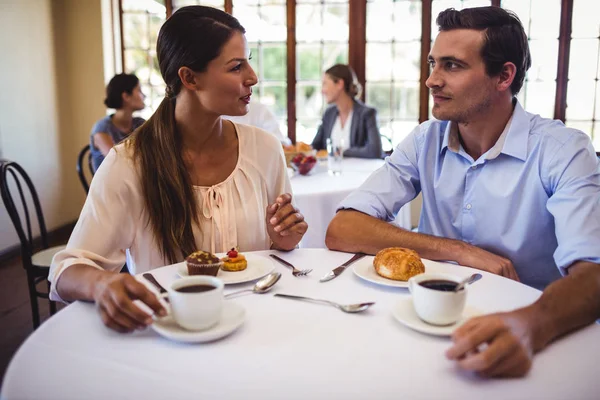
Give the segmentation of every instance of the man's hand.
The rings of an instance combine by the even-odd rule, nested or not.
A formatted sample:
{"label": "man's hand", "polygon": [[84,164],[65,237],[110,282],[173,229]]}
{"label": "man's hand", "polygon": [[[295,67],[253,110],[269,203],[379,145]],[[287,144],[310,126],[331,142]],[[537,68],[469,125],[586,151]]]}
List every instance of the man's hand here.
{"label": "man's hand", "polygon": [[106,272],[102,279],[98,282],[94,291],[94,300],[100,313],[102,320],[107,327],[119,332],[130,332],[136,329],[142,329],[152,323],[152,316],[146,313],[133,303],[133,300],[138,299],[147,305],[160,316],[166,315],[166,311],[160,303],[156,296],[151,291],[129,274]]}
{"label": "man's hand", "polygon": [[482,270],[511,279],[516,281],[520,281],[512,263],[510,260],[477,247],[465,243],[457,260],[458,264]]}
{"label": "man's hand", "polygon": [[307,230],[308,226],[304,220],[304,216],[292,204],[292,195],[287,193],[279,196],[274,204],[269,205],[266,210],[266,217],[267,231],[275,247],[282,250],[292,250],[300,241]]}
{"label": "man's hand", "polygon": [[455,345],[445,352],[448,359],[457,361],[457,365],[463,369],[476,372],[484,377],[522,377],[531,369],[533,355],[532,334],[533,315],[526,309],[520,309],[512,312],[494,314],[475,318],[470,320],[456,330],[451,337]]}

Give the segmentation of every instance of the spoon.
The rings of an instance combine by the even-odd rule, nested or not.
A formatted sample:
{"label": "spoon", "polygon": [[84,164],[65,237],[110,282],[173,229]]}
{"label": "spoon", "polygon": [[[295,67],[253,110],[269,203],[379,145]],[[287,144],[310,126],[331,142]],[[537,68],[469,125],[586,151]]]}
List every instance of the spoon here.
{"label": "spoon", "polygon": [[290,295],[277,293],[273,296],[275,296],[293,299],[325,303],[333,306],[339,309],[344,312],[349,313],[356,313],[364,311],[374,304],[376,302],[357,303],[359,304],[342,305],[331,301],[321,299],[317,299],[300,296]]}
{"label": "spoon", "polygon": [[457,292],[461,290],[468,284],[469,284],[473,283],[482,278],[482,275],[478,273],[475,273],[462,281],[458,283],[459,284],[455,287],[454,292]]}
{"label": "spoon", "polygon": [[242,293],[247,292],[251,292],[260,294],[265,293],[271,289],[278,281],[281,277],[281,273],[277,272],[274,272],[267,275],[258,281],[256,282],[255,286],[251,289],[247,289],[235,292],[230,293],[224,296],[226,298]]}

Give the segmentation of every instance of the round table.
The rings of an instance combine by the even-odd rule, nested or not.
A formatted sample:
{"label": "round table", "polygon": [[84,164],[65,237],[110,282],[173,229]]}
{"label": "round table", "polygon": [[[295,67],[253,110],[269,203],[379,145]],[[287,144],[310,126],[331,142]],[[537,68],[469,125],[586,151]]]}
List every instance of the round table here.
{"label": "round table", "polygon": [[[275,269],[283,274],[279,283],[267,295],[250,294],[231,299],[246,309],[246,321],[235,333],[216,342],[200,344],[181,344],[163,338],[150,329],[132,334],[118,334],[103,326],[93,304],[77,302],[67,307],[46,322],[28,338],[10,363],[2,387],[2,399],[215,399],[365,399],[597,399],[600,387],[596,366],[599,355],[600,326],[593,324],[556,342],[536,356],[532,370],[524,379],[486,380],[457,369],[443,354],[450,345],[450,338],[425,335],[400,325],[390,314],[394,304],[410,295],[402,288],[388,288],[366,282],[354,275],[351,267],[334,280],[321,284],[318,279],[352,255],[320,249],[300,249],[292,252],[278,254],[300,268],[314,268],[310,276],[295,278],[289,269],[277,263]],[[483,278],[471,286],[467,304],[486,312],[508,310],[527,305],[536,300],[541,292],[516,282],[483,272]],[[311,296],[347,303],[375,301],[376,305],[363,314],[346,314],[329,306],[273,297],[274,292]],[[450,264],[425,261],[428,271],[447,271],[463,277],[475,270]],[[177,278],[175,265],[151,271],[164,286]],[[251,287],[251,283],[226,287],[226,292]]]}
{"label": "round table", "polygon": [[[374,159],[345,158],[343,162],[342,173],[338,175],[329,175],[327,168],[327,162],[321,162],[306,176],[297,174],[292,176],[291,182],[296,205],[303,214],[309,227],[300,244],[304,248],[326,248],[325,237],[327,227],[334,216],[339,203],[354,190],[358,188],[373,172],[384,164],[384,160]],[[399,212],[394,223],[402,228],[411,229],[410,204],[406,204]]]}

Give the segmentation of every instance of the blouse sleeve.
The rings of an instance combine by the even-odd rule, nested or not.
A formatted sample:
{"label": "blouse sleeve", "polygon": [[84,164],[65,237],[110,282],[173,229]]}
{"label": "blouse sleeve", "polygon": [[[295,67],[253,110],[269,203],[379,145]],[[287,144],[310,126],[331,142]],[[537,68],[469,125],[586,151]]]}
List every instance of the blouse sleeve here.
{"label": "blouse sleeve", "polygon": [[56,290],[56,285],[62,273],[72,265],[83,264],[96,268],[111,271],[119,271],[126,261],[126,251],[133,243],[136,230],[136,222],[140,221],[143,204],[133,160],[125,154],[127,149],[122,145],[111,150],[93,178],[87,198],[75,227],[68,242],[66,249],[56,254],[53,259],[49,273],[49,279],[51,283],[50,300],[62,301]]}

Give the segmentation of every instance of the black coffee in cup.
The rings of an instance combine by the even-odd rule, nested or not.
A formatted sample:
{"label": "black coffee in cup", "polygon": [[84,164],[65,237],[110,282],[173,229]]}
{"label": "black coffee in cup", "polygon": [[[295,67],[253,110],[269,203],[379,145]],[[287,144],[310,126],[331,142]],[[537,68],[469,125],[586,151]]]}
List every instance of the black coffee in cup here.
{"label": "black coffee in cup", "polygon": [[211,285],[201,284],[198,284],[194,285],[184,286],[176,289],[177,292],[186,293],[197,293],[209,291],[215,289],[216,289],[216,287]]}
{"label": "black coffee in cup", "polygon": [[437,279],[429,280],[419,282],[419,286],[420,285],[426,288],[441,291],[445,291],[449,292],[454,291],[458,283],[449,280]]}

